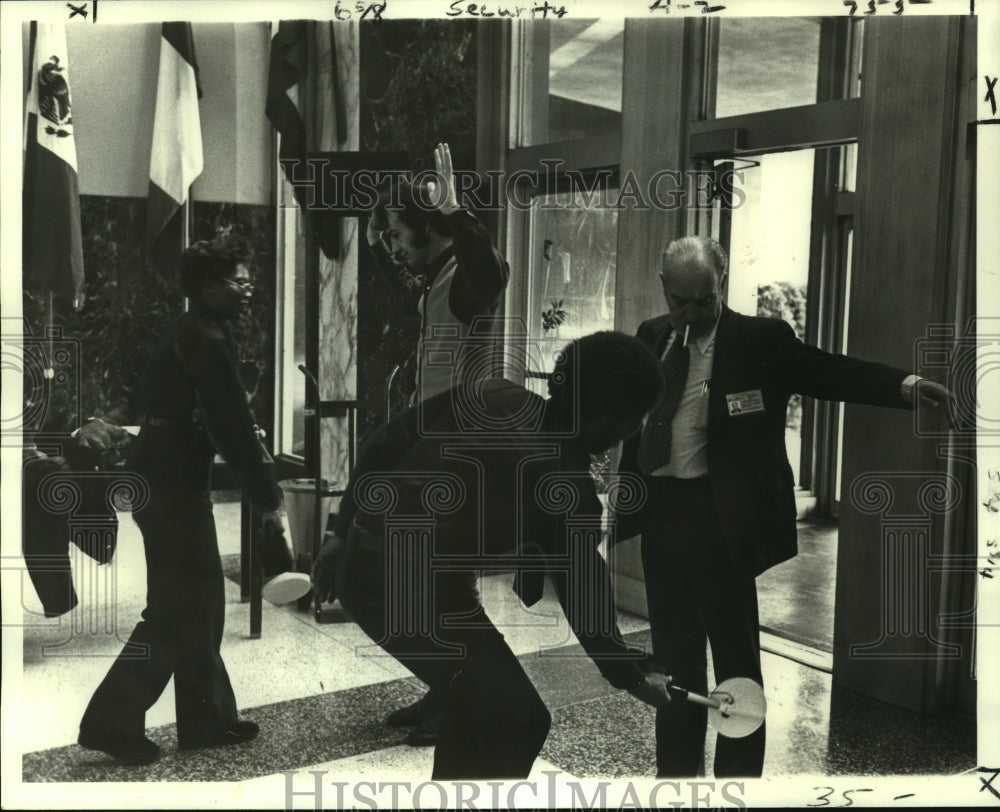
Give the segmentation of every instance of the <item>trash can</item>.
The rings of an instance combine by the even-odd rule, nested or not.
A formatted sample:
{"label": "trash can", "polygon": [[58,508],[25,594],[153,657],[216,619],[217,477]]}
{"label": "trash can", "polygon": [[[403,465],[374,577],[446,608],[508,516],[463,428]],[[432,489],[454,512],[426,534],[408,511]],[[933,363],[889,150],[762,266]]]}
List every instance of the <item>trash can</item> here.
{"label": "trash can", "polygon": [[[279,484],[284,493],[292,547],[296,559],[305,556],[311,564],[314,553],[314,546],[317,538],[315,523],[315,499],[316,491],[315,480],[310,478],[282,480]],[[321,518],[322,525],[325,529],[328,516],[338,509],[343,492],[339,486],[330,483],[324,479],[321,483],[321,497],[322,501]]]}

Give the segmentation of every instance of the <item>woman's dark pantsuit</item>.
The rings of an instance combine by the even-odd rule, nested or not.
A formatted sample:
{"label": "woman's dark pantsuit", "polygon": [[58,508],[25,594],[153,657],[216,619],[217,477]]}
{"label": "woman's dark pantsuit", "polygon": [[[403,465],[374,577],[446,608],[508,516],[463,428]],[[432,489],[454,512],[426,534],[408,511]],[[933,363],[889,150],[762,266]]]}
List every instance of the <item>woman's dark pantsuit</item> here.
{"label": "woman's dark pantsuit", "polygon": [[133,515],[143,534],[147,572],[147,605],[125,648],[93,696],[81,723],[81,728],[103,731],[129,741],[143,738],[146,712],[157,700],[173,675],[179,746],[194,747],[209,742],[238,719],[234,694],[220,653],[225,617],[224,582],[211,503],[208,492],[177,492],[177,484],[152,481],[150,504]]}

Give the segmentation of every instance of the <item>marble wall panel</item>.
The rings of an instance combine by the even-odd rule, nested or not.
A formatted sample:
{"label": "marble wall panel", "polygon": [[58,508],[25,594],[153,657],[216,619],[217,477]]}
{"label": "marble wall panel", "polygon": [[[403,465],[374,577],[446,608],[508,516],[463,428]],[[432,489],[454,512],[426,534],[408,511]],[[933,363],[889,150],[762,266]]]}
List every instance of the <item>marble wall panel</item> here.
{"label": "marble wall panel", "polygon": [[[340,257],[329,259],[320,254],[319,281],[319,380],[321,396],[323,400],[357,400],[358,268],[358,223],[356,218],[342,218],[337,222],[340,232]],[[333,25],[332,29],[336,58],[336,74],[317,76],[320,99],[330,99],[339,94],[338,102],[322,112],[317,119],[325,125],[318,135],[322,148],[332,150],[357,150],[359,145],[359,60],[358,25]],[[349,471],[351,437],[347,418],[326,418],[321,423],[321,468],[323,477],[340,486],[345,485]],[[337,115],[343,116],[343,121],[337,122]]]}

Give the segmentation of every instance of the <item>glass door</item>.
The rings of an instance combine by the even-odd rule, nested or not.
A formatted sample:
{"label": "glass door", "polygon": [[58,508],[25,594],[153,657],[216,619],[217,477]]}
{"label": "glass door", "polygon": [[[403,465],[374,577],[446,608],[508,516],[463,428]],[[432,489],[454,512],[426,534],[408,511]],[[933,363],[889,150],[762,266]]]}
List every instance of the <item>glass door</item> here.
{"label": "glass door", "polygon": [[[806,328],[814,165],[816,151],[812,149],[758,156],[740,171],[742,196],[740,206],[732,211],[728,250],[730,258],[728,305],[737,312],[783,319],[791,326],[800,339],[806,339]],[[796,483],[801,483],[800,466],[802,455],[802,402],[796,394],[789,403],[786,421],[786,444]]]}
{"label": "glass door", "polygon": [[[717,169],[719,201],[708,225],[700,228],[720,241],[729,255],[728,306],[739,313],[784,319],[802,341],[832,352],[844,351],[852,208],[854,140],[857,136],[860,56],[858,26],[847,20],[794,18],[773,23],[749,17],[714,21],[708,31],[710,117],[693,126],[691,157]],[[783,645],[818,653],[808,661],[829,667],[833,643],[837,548],[836,491],[839,483],[840,415],[836,406],[793,395],[787,408],[785,442],[795,480],[799,523],[799,556],[758,577],[761,626]],[[761,51],[775,55],[765,63],[759,61]]]}

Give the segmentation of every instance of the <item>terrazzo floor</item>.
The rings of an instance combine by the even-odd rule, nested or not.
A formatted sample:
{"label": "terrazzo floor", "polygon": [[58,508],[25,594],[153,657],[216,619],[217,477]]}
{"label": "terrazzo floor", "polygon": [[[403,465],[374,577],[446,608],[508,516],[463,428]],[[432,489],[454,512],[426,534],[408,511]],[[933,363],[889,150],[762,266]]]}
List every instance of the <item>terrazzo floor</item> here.
{"label": "terrazzo floor", "polygon": [[[5,725],[16,725],[23,783],[243,782],[249,786],[285,771],[309,771],[352,777],[404,775],[429,780],[433,750],[404,746],[405,729],[387,728],[382,721],[388,712],[421,696],[422,685],[390,657],[358,656],[358,648],[370,642],[351,621],[318,625],[309,612],[264,604],[262,639],[249,639],[249,606],[239,602],[239,585],[226,580],[227,618],[223,652],[243,717],[258,722],[263,732],[255,742],[215,750],[177,751],[171,686],[147,715],[147,734],[163,748],[163,757],[151,766],[124,767],[108,757],[75,745],[79,720],[90,697],[144,606],[144,565],[140,534],[129,516],[123,514],[113,577],[92,567],[75,573],[79,592],[113,581],[113,611],[96,618],[84,614],[87,601],[62,619],[46,620],[39,615],[29,585],[24,591],[23,676],[18,707],[6,710]],[[922,717],[845,692],[832,692],[830,674],[765,651],[762,662],[768,699],[768,740],[764,771],[766,777],[821,775],[954,775],[976,768],[975,720],[960,716]],[[654,778],[653,710],[607,684],[575,643],[550,590],[530,614],[521,608],[509,587],[510,575],[492,575],[482,579],[483,602],[551,710],[554,723],[534,773],[552,770],[579,778]],[[238,504],[216,504],[221,551],[229,556],[238,552]],[[631,644],[649,646],[646,619],[622,613],[619,626]],[[559,656],[540,656],[539,649],[555,646]],[[710,767],[714,743],[710,741],[706,764]]]}

